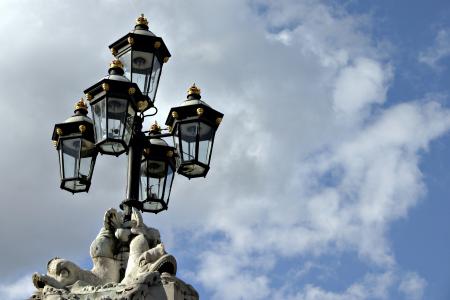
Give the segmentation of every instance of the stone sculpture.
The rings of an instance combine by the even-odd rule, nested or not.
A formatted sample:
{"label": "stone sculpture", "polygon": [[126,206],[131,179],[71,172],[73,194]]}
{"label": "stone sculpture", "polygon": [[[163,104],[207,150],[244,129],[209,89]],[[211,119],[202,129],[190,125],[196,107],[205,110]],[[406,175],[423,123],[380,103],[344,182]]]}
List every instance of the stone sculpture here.
{"label": "stone sculpture", "polygon": [[52,258],[47,265],[47,274],[34,274],[32,279],[37,291],[28,299],[55,300],[70,299],[87,300],[140,299],[144,300],[151,299],[198,299],[198,294],[193,288],[175,277],[177,268],[176,259],[171,255],[166,253],[164,246],[161,242],[159,230],[146,226],[139,211],[133,210],[130,221],[124,221],[123,214],[112,208],[105,213],[103,227],[91,245],[90,252],[93,263],[93,270],[83,270],[74,263],[60,258]]}

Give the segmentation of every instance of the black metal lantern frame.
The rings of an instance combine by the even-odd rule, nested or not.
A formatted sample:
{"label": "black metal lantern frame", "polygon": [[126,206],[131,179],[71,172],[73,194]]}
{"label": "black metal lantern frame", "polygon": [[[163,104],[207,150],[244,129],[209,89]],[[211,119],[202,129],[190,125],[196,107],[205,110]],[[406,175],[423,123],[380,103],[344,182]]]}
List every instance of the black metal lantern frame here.
{"label": "black metal lantern frame", "polygon": [[[118,156],[128,150],[129,145],[131,138],[136,115],[139,110],[140,103],[145,102],[146,98],[142,94],[136,84],[129,81],[116,80],[105,78],[84,91],[91,105],[95,130],[95,135],[96,145],[100,153]],[[113,62],[110,72],[119,69]],[[120,75],[114,75],[124,78]]]}
{"label": "black metal lantern frame", "polygon": [[188,99],[183,103],[184,105],[172,108],[165,124],[173,128],[174,142],[177,148],[180,158],[180,166],[178,169],[178,173],[189,178],[204,177],[208,174],[214,141],[215,133],[223,117],[223,114],[213,109],[200,99],[199,89],[194,85],[190,90],[195,89],[195,93],[188,95]]}
{"label": "black metal lantern frame", "polygon": [[125,76],[133,82],[137,84],[144,95],[148,96],[152,104],[143,110],[149,109],[154,103],[158,87],[163,65],[171,56],[162,38],[155,36],[152,32],[148,30],[148,21],[142,16],[137,19],[137,23],[134,30],[110,45],[109,47],[112,53],[116,58],[121,60],[124,65]]}
{"label": "black metal lantern frame", "polygon": [[144,150],[141,165],[141,192],[140,194],[141,210],[145,212],[150,212],[157,213],[164,210],[167,210],[172,186],[176,169],[176,151],[174,147],[169,146],[161,139],[150,136],[149,144]]}
{"label": "black metal lantern frame", "polygon": [[87,109],[82,101],[77,103],[75,115],[70,118],[63,123],[56,124],[53,133],[52,139],[58,151],[59,157],[61,183],[60,187],[63,189],[73,193],[88,192],[91,182],[92,175],[96,159],[98,153],[94,144],[94,135],[92,122],[87,116]]}

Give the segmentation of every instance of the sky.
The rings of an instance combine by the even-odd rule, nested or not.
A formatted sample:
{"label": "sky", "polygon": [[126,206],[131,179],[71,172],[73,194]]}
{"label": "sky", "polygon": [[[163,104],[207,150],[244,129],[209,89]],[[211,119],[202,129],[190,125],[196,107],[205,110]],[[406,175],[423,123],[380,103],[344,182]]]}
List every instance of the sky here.
{"label": "sky", "polygon": [[360,300],[365,299],[450,300],[450,174],[446,171],[450,161],[450,5],[448,1],[366,0],[202,0],[97,0],[1,0],[0,5],[0,105],[4,147],[0,149],[1,216],[0,299],[24,299],[32,293],[31,273],[45,273],[47,261],[57,255],[90,269],[89,246],[101,227],[104,211],[118,206],[125,196],[126,157],[98,156],[90,192],[74,195],[59,189],[58,158],[50,140],[54,124],[69,118],[83,91],[105,75],[112,57],[107,46],[132,29],[136,18],[143,12],[148,18],[150,30],[163,38],[173,57],[164,66],[156,101],[159,113],[152,119],[164,124],[168,111],[186,98],[186,90],[194,81],[202,90],[202,99],[225,116],[216,136],[210,171],[206,178],[188,180],[180,175],[175,178],[168,211],[143,216],[146,224],[159,229],[167,251],[178,259],[178,277],[196,287],[202,299]]}

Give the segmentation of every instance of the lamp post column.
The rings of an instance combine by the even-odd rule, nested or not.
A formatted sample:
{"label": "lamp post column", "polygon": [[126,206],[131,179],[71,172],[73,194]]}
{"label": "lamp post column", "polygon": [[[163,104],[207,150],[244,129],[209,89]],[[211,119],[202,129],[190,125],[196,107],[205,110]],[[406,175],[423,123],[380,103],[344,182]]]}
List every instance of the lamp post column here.
{"label": "lamp post column", "polygon": [[141,161],[144,146],[145,136],[142,130],[143,118],[136,116],[134,124],[133,133],[130,143],[128,157],[127,185],[126,199],[123,205],[123,209],[125,214],[124,221],[127,221],[131,219],[132,207],[136,207],[139,202],[140,175]]}

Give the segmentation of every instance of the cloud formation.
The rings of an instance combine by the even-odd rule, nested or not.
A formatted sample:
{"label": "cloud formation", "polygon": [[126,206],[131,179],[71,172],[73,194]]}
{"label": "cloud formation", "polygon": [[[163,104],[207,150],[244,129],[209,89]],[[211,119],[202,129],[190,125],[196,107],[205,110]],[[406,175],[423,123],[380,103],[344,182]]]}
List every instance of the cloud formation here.
{"label": "cloud formation", "polygon": [[[404,270],[397,262],[386,233],[394,221],[406,217],[426,192],[419,166],[421,155],[433,141],[450,129],[450,111],[431,98],[391,105],[386,94],[395,75],[395,69],[372,37],[361,31],[371,21],[320,1],[180,1],[104,1],[95,3],[96,9],[87,9],[88,1],[50,1],[39,5],[30,1],[5,1],[0,4],[0,30],[9,32],[19,18],[27,22],[11,47],[6,35],[0,36],[4,74],[2,78],[10,88],[3,90],[2,107],[6,117],[0,120],[4,128],[15,128],[4,141],[12,147],[0,157],[3,175],[9,181],[1,183],[9,213],[1,219],[0,234],[9,238],[0,262],[2,276],[14,282],[21,274],[43,270],[47,260],[57,255],[79,262],[87,262],[88,248],[101,225],[102,214],[109,207],[118,205],[124,196],[125,160],[102,156],[98,159],[90,194],[73,196],[58,190],[56,154],[49,141],[53,124],[66,118],[83,89],[103,77],[110,59],[106,46],[131,28],[133,19],[141,12],[149,13],[151,31],[163,36],[173,56],[164,69],[157,98],[158,120],[162,124],[169,109],[183,100],[185,89],[194,81],[202,88],[204,101],[225,114],[215,142],[211,172],[206,180],[175,179],[169,212],[146,217],[147,224],[160,228],[169,250],[193,267],[181,273],[215,299],[295,299],[388,299],[398,283],[404,295],[422,295],[427,282],[412,270]],[[274,281],[274,274],[283,258],[297,261],[318,260],[325,255],[338,258],[344,254],[355,255],[368,271],[337,292],[308,280],[309,268],[302,275],[307,284],[298,287],[298,277],[286,277],[281,284]],[[27,169],[9,173],[25,160]],[[14,284],[1,288],[4,294],[14,290]],[[298,271],[294,264],[285,269],[286,274]],[[10,233],[11,224],[20,235]]]}
{"label": "cloud formation", "polygon": [[437,33],[433,44],[428,48],[423,51],[419,54],[419,61],[437,70],[441,70],[442,66],[440,64],[440,60],[444,59],[450,55],[450,29],[440,29]]}

